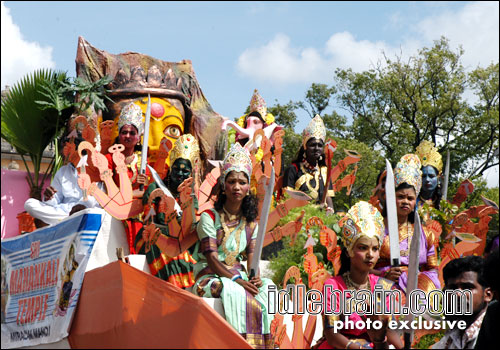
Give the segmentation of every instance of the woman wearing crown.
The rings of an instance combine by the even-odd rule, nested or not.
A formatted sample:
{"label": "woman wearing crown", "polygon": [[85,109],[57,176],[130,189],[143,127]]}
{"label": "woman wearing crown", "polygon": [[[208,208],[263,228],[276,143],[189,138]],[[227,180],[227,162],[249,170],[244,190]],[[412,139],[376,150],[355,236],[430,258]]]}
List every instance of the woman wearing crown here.
{"label": "woman wearing crown", "polygon": [[[360,315],[355,310],[357,304],[353,302],[350,314],[342,310],[339,298],[332,298],[331,292],[337,290],[342,294],[351,291],[367,290],[373,293],[376,286],[381,286],[383,290],[391,290],[395,288],[394,283],[378,276],[370,273],[378,259],[384,233],[384,223],[380,212],[372,205],[361,200],[351,208],[343,219],[342,238],[344,245],[342,256],[342,266],[338,275],[327,280],[324,286],[326,305],[326,311],[331,314],[324,314],[324,335],[319,346],[320,349],[331,348],[357,349],[366,348],[388,348],[389,343],[398,348],[402,347],[400,337],[393,331],[387,329],[388,315]],[[358,326],[349,329],[345,328],[337,332],[334,326],[336,321],[341,321],[344,325],[345,317],[356,324],[360,321],[366,321],[369,317],[372,322],[379,320],[384,325],[379,329],[358,328]],[[386,300],[387,305],[390,306],[390,300]]]}
{"label": "woman wearing crown", "polygon": [[[141,160],[141,154],[140,139],[144,131],[143,115],[142,110],[139,106],[133,103],[130,103],[122,109],[118,122],[118,131],[119,133],[114,145],[110,149],[115,149],[119,145],[123,145],[123,149],[121,152],[125,158],[125,162],[127,174],[132,184],[133,198],[142,198],[145,189],[140,189],[140,185],[147,187],[148,183],[148,177],[144,174],[139,174],[139,168]],[[130,253],[135,253],[134,242],[137,234],[142,227],[142,223],[138,217],[132,217],[124,221]],[[105,155],[108,161],[108,167],[113,173],[113,181],[120,187],[120,176],[117,170],[117,166],[113,160],[113,154],[109,153]]]}
{"label": "woman wearing crown", "polygon": [[250,182],[252,167],[252,163],[248,152],[238,144],[235,144],[226,155],[221,172],[221,190],[218,195],[213,209],[208,210],[202,213],[197,228],[199,242],[197,246],[196,264],[194,270],[196,282],[192,290],[196,295],[204,297],[220,297],[224,306],[226,320],[255,348],[271,348],[273,344],[270,332],[270,326],[273,316],[267,313],[268,303],[273,303],[272,299],[268,299],[268,286],[272,285],[272,281],[258,276],[249,279],[241,260],[247,255],[247,269],[251,265],[258,229],[256,221],[257,215],[257,200],[250,192]]}
{"label": "woman wearing crown", "polygon": [[[160,198],[156,197],[152,202],[156,215],[147,216],[150,209],[148,204],[154,191],[160,187],[154,182],[148,186],[143,198],[143,203],[145,207],[145,226],[151,217],[155,224],[160,224],[162,228],[155,228],[156,233],[151,236],[147,226],[141,229],[136,238],[135,243],[136,251],[140,254],[145,254],[152,274],[181,288],[189,288],[194,284],[193,267],[196,262],[189,251],[185,250],[195,243],[197,237],[195,232],[191,233],[195,226],[194,219],[186,225],[187,231],[185,236],[178,232],[169,232],[172,227],[165,224],[167,213],[160,210]],[[175,226],[182,232],[182,221],[187,215],[188,211],[192,209],[188,204],[189,200],[184,203],[179,188],[187,179],[199,177],[200,161],[198,142],[192,134],[185,134],[177,139],[169,156],[170,167],[166,176],[163,181],[177,202],[184,210],[182,216],[175,217],[180,225]],[[197,208],[197,202],[196,197],[191,197],[193,202],[193,208]],[[175,249],[176,256],[169,256],[173,245]]]}
{"label": "woman wearing crown", "polygon": [[[417,287],[426,292],[436,289],[440,289],[440,284],[437,271],[437,258],[434,243],[434,234],[423,227],[421,232],[414,232],[414,223],[416,203],[417,197],[421,190],[422,180],[421,164],[419,158],[414,154],[407,154],[401,158],[394,171],[395,190],[397,215],[398,219],[400,255],[400,267],[391,267],[390,262],[390,245],[388,231],[386,229],[383,243],[380,250],[380,261],[373,273],[377,274],[398,283],[399,287],[405,292],[408,278],[407,273],[409,261],[409,251],[411,244],[412,237],[416,234],[421,234],[420,245],[419,270]],[[385,205],[382,215],[387,218]]]}
{"label": "woman wearing crown", "polygon": [[[303,132],[303,139],[301,147],[296,158],[285,171],[283,178],[283,188],[288,188],[306,193],[317,203],[321,203],[326,186],[327,174],[327,169],[324,152],[324,146],[326,135],[326,128],[320,116],[316,115]],[[332,201],[333,191],[330,184],[326,199],[327,207],[327,211],[333,211],[333,203]]]}

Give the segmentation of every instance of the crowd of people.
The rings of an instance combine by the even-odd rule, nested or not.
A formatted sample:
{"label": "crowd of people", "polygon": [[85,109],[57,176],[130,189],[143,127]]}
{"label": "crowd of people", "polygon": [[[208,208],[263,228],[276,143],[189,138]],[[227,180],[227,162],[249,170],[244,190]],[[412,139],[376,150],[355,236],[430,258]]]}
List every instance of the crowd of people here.
{"label": "crowd of people", "polygon": [[[44,202],[29,198],[24,208],[39,221],[39,226],[54,224],[83,208],[101,207],[105,209],[109,202],[124,194],[121,186],[128,178],[132,185],[132,198],[144,207],[144,212],[124,220],[130,252],[145,255],[152,274],[181,288],[187,289],[201,297],[222,298],[226,320],[255,348],[274,348],[270,325],[274,317],[267,312],[274,300],[268,298],[268,289],[274,282],[257,274],[252,276],[248,272],[254,256],[259,222],[259,200],[252,191],[252,152],[260,145],[247,146],[255,141],[254,133],[239,136],[222,161],[213,207],[200,213],[197,198],[192,192],[203,180],[200,176],[200,146],[192,134],[179,135],[169,154],[167,171],[161,182],[153,180],[151,173],[138,171],[141,160],[141,136],[144,132],[143,111],[133,102],[123,108],[117,121],[118,135],[114,147],[119,151],[105,154],[107,164],[95,186],[108,191],[106,201],[94,197],[91,190],[85,200],[84,191],[79,186],[77,164],[70,163],[60,168],[46,192]],[[441,197],[442,160],[432,144],[426,141],[413,152],[403,156],[394,169],[397,221],[399,233],[400,266],[391,265],[385,183],[387,174],[382,172],[378,175],[374,196],[370,201],[361,201],[352,206],[342,221],[342,267],[337,275],[324,282],[339,291],[366,290],[374,292],[376,285],[388,290],[407,291],[411,241],[416,235],[420,235],[417,288],[427,293],[436,290],[468,289],[472,291],[473,315],[457,316],[467,322],[466,330],[449,329],[434,348],[472,348],[492,344],[498,309],[498,282],[493,272],[498,263],[498,245],[489,249],[486,264],[481,256],[460,257],[449,262],[443,270],[443,286],[438,276],[437,236],[423,225],[416,233],[415,214],[424,202],[439,209]],[[305,193],[328,214],[333,212],[334,193],[332,183],[328,183],[328,169],[325,156],[326,128],[320,116],[315,116],[304,131],[302,143],[295,159],[284,169],[282,188]],[[333,324],[340,316],[324,315],[324,335],[317,347],[322,348],[403,348],[403,343],[399,334],[386,326],[392,315],[361,315],[354,312],[348,317],[354,321],[370,319],[382,321],[384,327],[378,329],[360,328],[336,332]],[[256,90],[248,113],[238,121],[243,130],[269,129],[275,122]],[[327,303],[327,309],[339,311],[341,306]],[[125,163],[115,162],[115,155],[120,152]],[[116,191],[111,196],[109,182],[114,181]],[[279,129],[273,126],[270,138]],[[77,147],[81,137],[73,140]]]}

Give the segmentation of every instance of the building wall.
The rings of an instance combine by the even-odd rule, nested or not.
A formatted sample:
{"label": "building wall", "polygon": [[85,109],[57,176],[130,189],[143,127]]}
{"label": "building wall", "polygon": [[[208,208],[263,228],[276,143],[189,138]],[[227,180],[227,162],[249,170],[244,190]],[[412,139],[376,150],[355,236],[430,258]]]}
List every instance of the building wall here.
{"label": "building wall", "polygon": [[[3,169],[3,160],[2,158],[1,181],[1,239],[3,239],[15,236],[19,234],[19,227],[17,218],[17,214],[24,211],[24,203],[29,197],[29,186],[27,180],[26,181],[27,172],[20,170],[13,170]],[[49,180],[45,183],[44,188],[50,184],[50,177]],[[24,168],[24,164],[20,164],[20,169]]]}

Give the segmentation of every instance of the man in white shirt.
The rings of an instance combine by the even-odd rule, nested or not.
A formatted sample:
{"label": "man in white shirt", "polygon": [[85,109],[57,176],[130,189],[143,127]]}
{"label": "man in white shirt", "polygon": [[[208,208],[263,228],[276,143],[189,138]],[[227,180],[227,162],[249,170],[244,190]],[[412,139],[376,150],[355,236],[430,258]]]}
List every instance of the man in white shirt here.
{"label": "man in white shirt", "polygon": [[[68,164],[61,167],[56,173],[51,184],[44,192],[44,200],[42,201],[33,198],[29,198],[24,204],[24,208],[35,220],[36,228],[58,223],[63,219],[76,212],[83,209],[96,207],[100,208],[100,206],[93,196],[88,196],[87,200],[83,200],[83,193],[77,183],[78,177],[78,172],[75,166],[72,162],[68,162]],[[76,148],[82,139],[79,137],[75,140]],[[70,158],[75,162],[78,160]]]}

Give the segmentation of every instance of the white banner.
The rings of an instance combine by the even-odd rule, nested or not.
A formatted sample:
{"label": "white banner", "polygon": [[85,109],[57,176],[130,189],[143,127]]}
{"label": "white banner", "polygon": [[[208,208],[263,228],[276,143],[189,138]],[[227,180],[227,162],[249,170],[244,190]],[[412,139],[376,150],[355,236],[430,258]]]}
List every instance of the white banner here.
{"label": "white banner", "polygon": [[1,248],[1,336],[2,348],[14,348],[56,342],[67,336],[79,295],[87,263],[97,235],[102,223],[102,210],[88,209],[67,218],[56,225],[47,227],[27,234],[2,241]]}

